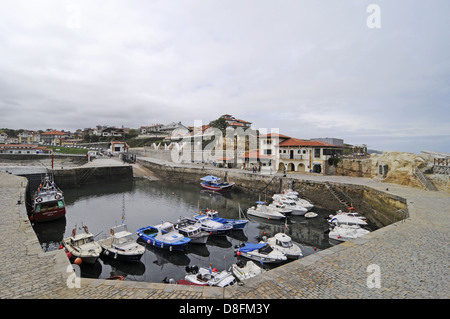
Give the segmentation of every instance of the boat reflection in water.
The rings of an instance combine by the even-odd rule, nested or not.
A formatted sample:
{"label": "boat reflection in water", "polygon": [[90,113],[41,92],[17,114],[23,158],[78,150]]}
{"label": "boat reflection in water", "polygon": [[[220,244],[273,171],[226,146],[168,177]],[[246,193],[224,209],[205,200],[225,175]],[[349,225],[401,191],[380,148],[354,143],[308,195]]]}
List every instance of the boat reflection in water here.
{"label": "boat reflection in water", "polygon": [[[161,224],[161,220],[175,222],[182,216],[193,216],[199,213],[199,207],[213,209],[219,212],[221,218],[239,219],[239,207],[245,212],[258,200],[258,196],[240,192],[229,192],[225,194],[205,194],[199,185],[175,183],[164,181],[155,181],[139,180],[132,183],[115,183],[86,185],[81,188],[65,189],[65,193],[67,213],[64,219],[36,225],[35,229],[43,249],[48,250],[58,249],[61,240],[70,236],[72,228],[65,225],[88,224],[92,234],[109,234],[111,225],[120,224],[124,206],[126,210],[126,220],[128,229],[133,235],[134,240],[139,241],[136,231],[144,226]],[[161,282],[165,278],[172,278],[177,281],[186,275],[185,267],[195,265],[209,268],[210,264],[219,271],[228,270],[232,264],[238,262],[240,257],[235,256],[234,247],[247,242],[258,243],[263,236],[271,237],[280,232],[289,235],[295,243],[299,245],[305,257],[318,250],[330,247],[328,236],[324,231],[329,228],[324,217],[335,212],[327,210],[321,210],[317,208],[312,209],[320,215],[313,219],[307,219],[303,216],[292,216],[286,220],[270,220],[250,216],[249,221],[244,230],[228,232],[223,236],[209,236],[205,244],[189,244],[184,252],[154,248],[142,241],[146,249],[139,262],[121,262],[102,256],[93,265],[81,264],[82,277],[103,278],[122,276],[127,280],[154,282]]]}

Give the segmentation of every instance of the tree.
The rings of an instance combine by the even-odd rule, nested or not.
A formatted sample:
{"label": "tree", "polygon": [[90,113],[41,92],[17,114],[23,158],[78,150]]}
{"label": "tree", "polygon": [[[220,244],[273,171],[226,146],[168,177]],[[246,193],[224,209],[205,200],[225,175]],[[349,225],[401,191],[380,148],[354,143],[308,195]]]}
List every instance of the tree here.
{"label": "tree", "polygon": [[217,129],[221,130],[223,135],[225,135],[226,129],[228,126],[228,124],[224,117],[219,117],[219,118],[215,120],[210,122],[209,125],[212,127],[219,128]]}

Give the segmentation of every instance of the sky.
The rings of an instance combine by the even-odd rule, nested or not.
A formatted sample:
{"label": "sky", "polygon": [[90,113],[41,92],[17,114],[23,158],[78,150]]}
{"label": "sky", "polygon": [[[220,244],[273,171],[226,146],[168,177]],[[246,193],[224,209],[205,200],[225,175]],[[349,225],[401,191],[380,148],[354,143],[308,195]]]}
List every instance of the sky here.
{"label": "sky", "polygon": [[196,120],[207,124],[225,113],[252,122],[253,129],[278,129],[281,134],[303,139],[322,137],[342,138],[346,144],[367,145],[371,149],[418,153],[428,150],[450,153],[450,19],[450,0],[341,0],[121,0],[2,0],[0,11],[0,128],[40,130],[53,129],[73,131],[98,125],[137,128],[158,123],[166,124],[175,121],[191,127]]}

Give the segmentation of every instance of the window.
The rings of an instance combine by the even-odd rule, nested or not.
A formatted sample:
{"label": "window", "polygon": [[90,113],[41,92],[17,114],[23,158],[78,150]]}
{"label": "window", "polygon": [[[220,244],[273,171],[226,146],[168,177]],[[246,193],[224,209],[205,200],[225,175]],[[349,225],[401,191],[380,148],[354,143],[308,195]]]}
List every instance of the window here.
{"label": "window", "polygon": [[320,156],[320,148],[316,148],[315,150],[314,148],[314,156],[315,158],[319,158]]}

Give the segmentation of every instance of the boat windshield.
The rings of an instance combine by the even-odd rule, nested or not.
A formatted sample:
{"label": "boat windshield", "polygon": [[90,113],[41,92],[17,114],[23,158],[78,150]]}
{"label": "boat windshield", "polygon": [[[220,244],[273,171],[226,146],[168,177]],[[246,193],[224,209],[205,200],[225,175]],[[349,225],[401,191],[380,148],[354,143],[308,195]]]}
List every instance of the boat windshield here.
{"label": "boat windshield", "polygon": [[276,244],[277,242],[277,246],[278,245],[282,247],[287,248],[292,247],[293,245],[291,241],[283,241],[277,240]]}

